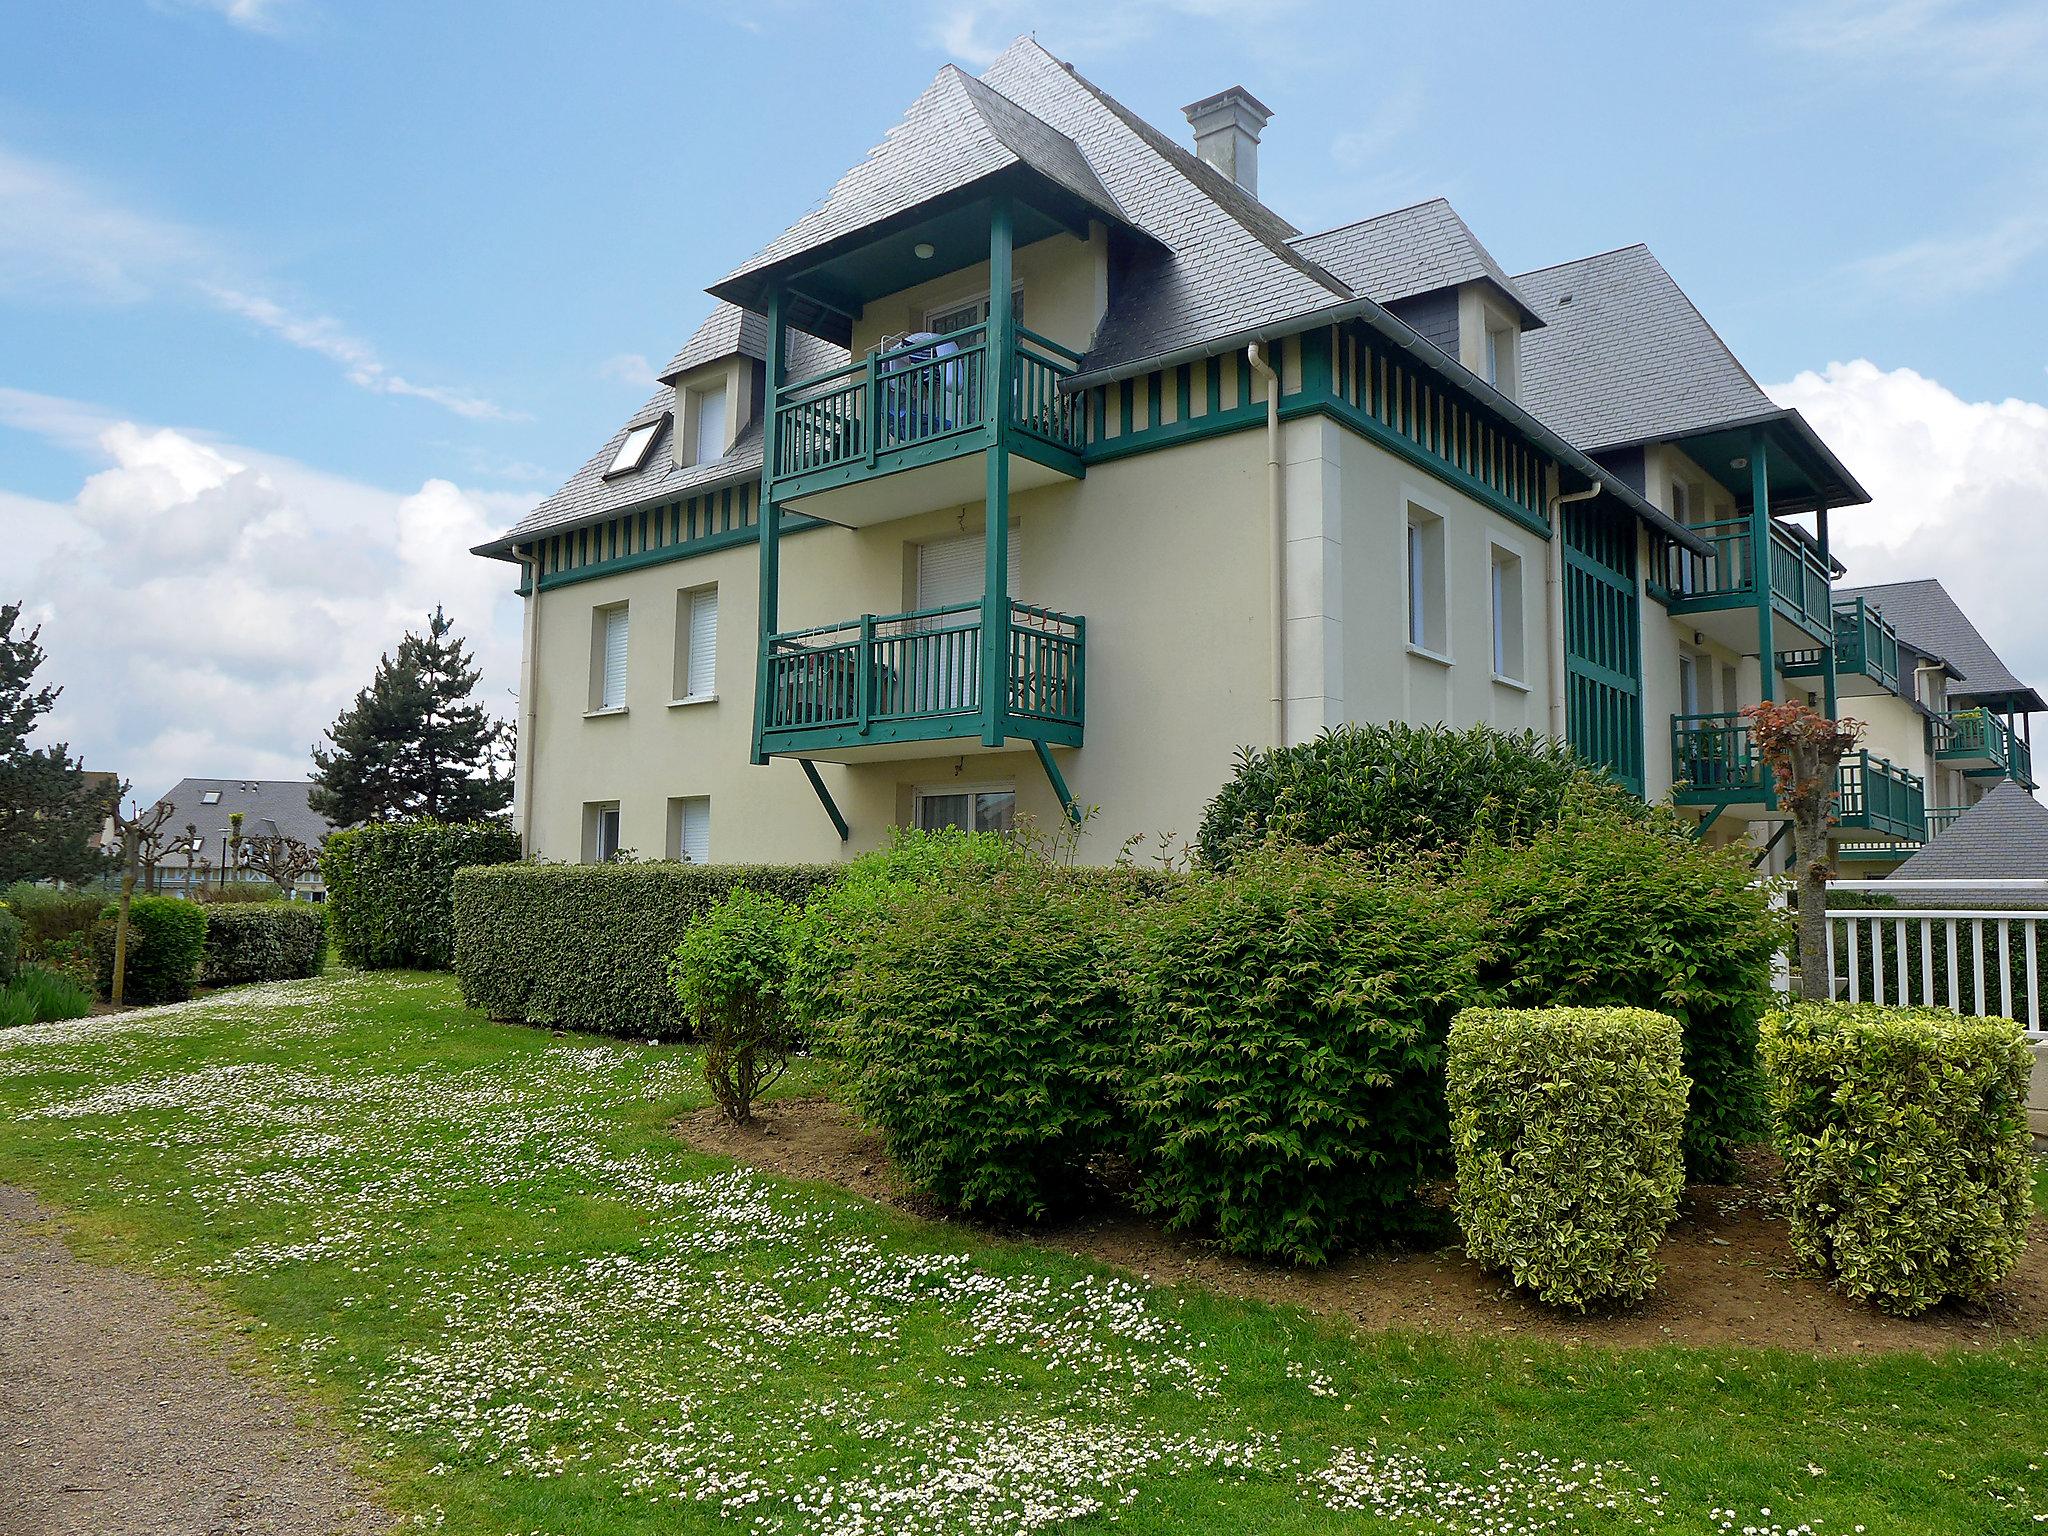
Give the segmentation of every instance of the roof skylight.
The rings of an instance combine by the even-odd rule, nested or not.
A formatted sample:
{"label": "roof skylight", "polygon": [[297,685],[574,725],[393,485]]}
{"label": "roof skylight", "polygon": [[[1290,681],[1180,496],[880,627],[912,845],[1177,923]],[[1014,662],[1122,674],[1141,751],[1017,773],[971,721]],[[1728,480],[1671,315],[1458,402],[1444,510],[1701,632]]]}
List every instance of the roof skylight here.
{"label": "roof skylight", "polygon": [[607,478],[637,471],[642,467],[665,418],[658,418],[653,421],[636,426],[629,430],[606,473]]}
{"label": "roof skylight", "polygon": [[219,803],[222,797],[219,790],[207,790],[202,793],[202,805],[214,805]]}

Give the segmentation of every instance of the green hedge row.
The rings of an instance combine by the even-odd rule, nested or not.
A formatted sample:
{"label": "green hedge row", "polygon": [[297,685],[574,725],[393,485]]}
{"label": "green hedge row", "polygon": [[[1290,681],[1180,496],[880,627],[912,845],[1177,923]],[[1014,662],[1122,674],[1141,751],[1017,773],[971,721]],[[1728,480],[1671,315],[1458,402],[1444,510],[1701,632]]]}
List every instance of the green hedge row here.
{"label": "green hedge row", "polygon": [[1788,1218],[1795,1252],[1846,1294],[1910,1316],[1946,1299],[1979,1300],[2011,1269],[2024,1246],[2033,1209],[2026,1103],[2033,1058],[2019,1024],[2007,1019],[1959,1017],[1943,1009],[1802,1003],[1768,1018],[1761,1043],[1785,1170]]}
{"label": "green hedge row", "polygon": [[18,970],[23,932],[21,922],[6,908],[0,908],[0,986],[4,986],[13,980]]}
{"label": "green hedge row", "polygon": [[[188,1000],[199,981],[206,941],[207,909],[196,903],[163,896],[134,896],[130,904],[125,960],[124,1004],[142,1006]],[[99,989],[102,996],[112,996],[119,908],[118,903],[107,903],[93,932]]]}
{"label": "green hedge row", "polygon": [[357,968],[449,969],[454,958],[453,878],[459,867],[513,863],[522,856],[518,836],[508,825],[493,822],[458,824],[419,822],[370,825],[332,833],[321,848],[320,867],[327,889],[330,933],[342,961]]}
{"label": "green hedge row", "polygon": [[312,977],[320,972],[326,950],[326,920],[321,903],[270,902],[208,905],[201,979],[205,986],[219,986]]}
{"label": "green hedge row", "polygon": [[838,866],[737,866],[652,862],[596,865],[503,864],[462,870],[453,878],[453,961],[467,1003],[495,1018],[642,1038],[675,1038],[689,1034],[688,1021],[668,977],[668,960],[684,928],[736,886],[743,886],[799,903],[841,874]]}

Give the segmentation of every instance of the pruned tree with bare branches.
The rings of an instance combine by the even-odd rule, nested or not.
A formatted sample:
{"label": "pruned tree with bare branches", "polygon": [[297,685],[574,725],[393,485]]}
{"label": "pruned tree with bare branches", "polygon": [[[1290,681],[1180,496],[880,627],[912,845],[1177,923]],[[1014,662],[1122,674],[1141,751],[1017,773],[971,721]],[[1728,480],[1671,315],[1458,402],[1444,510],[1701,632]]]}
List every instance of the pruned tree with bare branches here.
{"label": "pruned tree with bare branches", "polygon": [[1827,833],[1832,821],[1838,771],[1843,759],[1861,739],[1864,724],[1852,719],[1834,720],[1803,702],[1762,703],[1743,710],[1759,755],[1772,772],[1779,808],[1790,817],[1793,841],[1792,872],[1795,882],[1802,996],[1811,1000],[1827,1000],[1831,982],[1819,957],[1825,954],[1827,883],[1831,869]]}

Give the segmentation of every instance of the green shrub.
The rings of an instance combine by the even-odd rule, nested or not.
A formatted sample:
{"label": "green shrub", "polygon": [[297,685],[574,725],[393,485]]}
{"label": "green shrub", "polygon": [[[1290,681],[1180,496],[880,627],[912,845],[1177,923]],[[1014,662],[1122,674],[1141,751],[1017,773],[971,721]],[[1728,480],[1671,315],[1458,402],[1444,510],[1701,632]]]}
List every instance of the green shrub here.
{"label": "green shrub", "polygon": [[854,859],[828,884],[814,891],[791,932],[791,994],[798,1021],[819,1026],[845,1011],[840,986],[873,929],[886,920],[896,897],[966,871],[1024,867],[1031,855],[1017,838],[995,833],[972,833],[949,828],[935,831],[895,829],[889,846]]}
{"label": "green shrub", "polygon": [[1597,795],[1620,814],[1641,810],[1639,803],[1560,743],[1528,732],[1510,733],[1482,725],[1464,729],[1394,723],[1340,726],[1304,743],[1261,752],[1243,750],[1235,774],[1205,810],[1196,845],[1203,862],[1219,871],[1248,849],[1270,838],[1338,851],[1459,849],[1482,826],[1504,841],[1516,842],[1559,817],[1570,793]]}
{"label": "green shrub", "polygon": [[33,1012],[33,1022],[52,1022],[88,1016],[94,999],[91,992],[63,974],[32,964],[23,966],[8,991],[27,1000]]}
{"label": "green shrub", "polygon": [[358,968],[449,969],[453,958],[452,880],[458,867],[506,864],[520,859],[519,836],[508,826],[495,822],[456,824],[419,822],[370,825],[332,833],[323,845],[319,864],[328,894],[330,935],[343,962]]}
{"label": "green shrub", "polygon": [[728,1119],[741,1126],[751,1121],[753,1102],[785,1072],[792,1043],[788,999],[789,933],[795,909],[780,897],[740,887],[705,912],[685,929],[671,960],[671,976],[685,1012],[703,1046],[703,1072],[715,1102]]}
{"label": "green shrub", "polygon": [[208,987],[309,977],[319,974],[326,948],[326,923],[322,905],[314,903],[267,902],[208,905],[205,952],[200,980]]}
{"label": "green shrub", "polygon": [[39,1022],[35,1000],[26,992],[11,985],[0,989],[0,1029],[23,1027]]}
{"label": "green shrub", "polygon": [[191,898],[211,907],[282,902],[289,899],[289,893],[282,887],[268,880],[235,880],[223,885],[200,883],[193,887]]}
{"label": "green shrub", "polygon": [[1643,819],[1579,807],[1517,847],[1481,838],[1466,855],[1461,883],[1474,906],[1482,937],[1482,982],[1488,1001],[1513,1008],[1631,1006],[1671,1014],[1684,1026],[1684,1069],[1691,1083],[1686,1134],[1687,1176],[1708,1182],[1729,1177],[1735,1148],[1763,1130],[1762,1095],[1755,1064],[1755,1025],[1770,1001],[1770,964],[1790,930],[1739,850],[1704,847],[1668,811]]}
{"label": "green shrub", "polygon": [[1848,1295],[1902,1315],[1914,1315],[1945,1299],[1979,1300],[2011,1270],[2024,1247],[2032,1211],[2027,1100],[2032,1057],[2019,1025],[2006,1019],[1958,1017],[1942,1009],[1803,1003],[1769,1015],[1761,1037],[1770,1101],[1784,1158],[1787,1212],[1794,1249],[1800,1259]]}
{"label": "green shrub", "polygon": [[1456,1169],[1456,1212],[1470,1257],[1549,1303],[1583,1311],[1593,1303],[1640,1300],[1655,1284],[1657,1246],[1675,1214],[1684,1179],[1682,1142],[1687,1100],[1680,1024],[1668,1015],[1630,1008],[1532,1010],[1467,1009],[1454,1020],[1449,1033],[1446,1088]]}
{"label": "green shrub", "polygon": [[1092,1158],[1106,1147],[1113,1116],[1107,1056],[1120,1038],[1122,1010],[1112,960],[1119,933],[1119,896],[1109,883],[1079,879],[1033,856],[1005,865],[957,868],[944,876],[898,885],[879,921],[869,922],[836,991],[845,1009],[824,1030],[842,1059],[848,1100],[881,1131],[894,1159],[912,1181],[954,1208],[998,1217],[1036,1220],[1074,1205]]}
{"label": "green shrub", "polygon": [[[139,1006],[179,1001],[189,998],[198,981],[205,945],[208,912],[198,904],[169,897],[135,896],[130,904],[123,1003]],[[102,995],[112,996],[119,903],[106,904],[94,934],[98,967],[98,987]]]}
{"label": "green shrub", "polygon": [[98,985],[98,967],[92,935],[89,931],[84,935],[51,940],[41,946],[40,955],[31,963],[62,976],[90,996],[96,992]]}
{"label": "green shrub", "polygon": [[0,900],[22,924],[22,952],[25,958],[42,958],[49,944],[64,940],[87,941],[107,901],[106,895],[20,883],[8,886]]}
{"label": "green shrub", "polygon": [[840,873],[837,866],[739,866],[654,862],[594,865],[507,864],[461,870],[454,879],[455,969],[467,1003],[494,1018],[644,1038],[684,1038],[689,1030],[687,1017],[666,970],[681,933],[708,908],[741,885],[796,903]]}
{"label": "green shrub", "polygon": [[0,908],[0,987],[10,983],[16,974],[19,964],[23,930],[20,921],[8,910]]}
{"label": "green shrub", "polygon": [[1226,876],[1195,879],[1135,924],[1129,958],[1132,1055],[1127,1090],[1140,1162],[1140,1202],[1175,1229],[1208,1228],[1232,1251],[1316,1264],[1362,1239],[1411,1231],[1420,1223],[1416,1184],[1448,1161],[1442,1071],[1444,1039],[1452,1013],[1474,999],[1475,965],[1467,911],[1446,889],[1414,876],[1288,847],[1244,853]]}

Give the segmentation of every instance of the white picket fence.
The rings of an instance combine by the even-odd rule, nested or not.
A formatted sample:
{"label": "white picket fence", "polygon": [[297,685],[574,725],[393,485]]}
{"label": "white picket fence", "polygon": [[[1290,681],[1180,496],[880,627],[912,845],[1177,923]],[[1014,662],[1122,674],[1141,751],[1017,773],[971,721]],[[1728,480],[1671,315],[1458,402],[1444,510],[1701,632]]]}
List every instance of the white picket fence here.
{"label": "white picket fence", "polygon": [[[2021,1021],[2030,1037],[2044,1038],[2040,961],[2048,948],[2040,930],[2048,918],[2048,880],[1975,880],[1903,881],[1896,879],[1832,881],[1831,892],[1877,893],[1914,902],[1913,907],[1830,908],[1825,959],[1834,997],[1844,1000],[1943,1007],[1965,1015],[2009,1017]],[[2016,900],[2040,906],[2032,910],[2010,904]]]}

